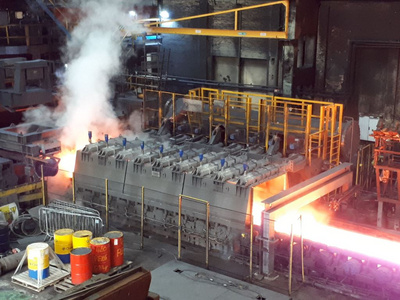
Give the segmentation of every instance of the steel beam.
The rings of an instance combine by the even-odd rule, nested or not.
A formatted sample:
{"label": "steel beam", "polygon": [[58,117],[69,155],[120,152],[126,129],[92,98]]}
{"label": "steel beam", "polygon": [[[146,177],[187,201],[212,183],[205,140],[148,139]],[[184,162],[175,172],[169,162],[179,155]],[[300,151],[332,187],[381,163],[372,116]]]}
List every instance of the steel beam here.
{"label": "steel beam", "polygon": [[350,171],[352,164],[348,163],[344,163],[333,168],[303,182],[267,199],[262,201],[266,206],[266,211],[274,208],[301,196],[309,193],[313,189],[317,187],[326,183],[332,179],[336,178],[339,175],[344,174]]}
{"label": "steel beam", "polygon": [[43,188],[42,187],[42,183],[41,182],[37,182],[37,183],[21,185],[7,190],[1,190],[0,193],[0,198],[9,196],[13,194],[18,194],[31,191],[32,191]]}
{"label": "steel beam", "polygon": [[258,38],[281,39],[287,39],[287,33],[279,31],[267,31],[245,30],[212,29],[198,28],[179,28],[157,27],[152,27],[148,30],[154,34],[174,34],[187,35],[210,36],[238,37],[245,38]]}
{"label": "steel beam", "polygon": [[310,191],[306,193],[299,197],[293,197],[292,201],[269,211],[267,211],[270,219],[275,220],[291,211],[297,211],[303,207],[318,199],[341,187],[345,187],[347,188],[351,186],[352,182],[353,175],[351,171],[347,173],[340,175],[336,178],[332,179],[331,180],[320,185],[316,188],[310,189]]}
{"label": "steel beam", "polygon": [[263,241],[262,260],[262,273],[269,274],[273,272],[274,268],[275,228],[274,230],[275,221],[287,213],[292,211],[296,211],[327,194],[339,188],[346,190],[352,186],[353,173],[350,169],[351,164],[345,163],[320,174],[308,180],[263,201],[263,203],[268,205],[263,213],[263,230],[262,237]]}
{"label": "steel beam", "polygon": [[[150,33],[161,34],[178,34],[189,35],[212,36],[238,37],[245,38],[263,38],[286,39],[288,38],[289,12],[289,1],[277,1],[264,3],[256,5],[220,11],[209,13],[186,17],[168,20],[158,21],[146,24],[145,25]],[[271,31],[249,30],[238,30],[239,25],[238,16],[238,12],[276,5],[281,5],[285,6],[285,16],[284,31]],[[233,29],[214,29],[202,28],[162,27],[163,25],[168,26],[168,24],[184,21],[210,17],[220,15],[228,14],[233,13],[235,17]],[[144,23],[150,20],[140,20],[139,23]],[[151,22],[154,19],[150,19]]]}
{"label": "steel beam", "polygon": [[[69,38],[67,39],[71,39],[71,35],[67,29],[64,26],[55,16],[53,13],[42,0],[36,0],[37,3],[46,13],[55,23],[60,30]],[[27,5],[30,5],[30,1],[25,1],[29,4]]]}

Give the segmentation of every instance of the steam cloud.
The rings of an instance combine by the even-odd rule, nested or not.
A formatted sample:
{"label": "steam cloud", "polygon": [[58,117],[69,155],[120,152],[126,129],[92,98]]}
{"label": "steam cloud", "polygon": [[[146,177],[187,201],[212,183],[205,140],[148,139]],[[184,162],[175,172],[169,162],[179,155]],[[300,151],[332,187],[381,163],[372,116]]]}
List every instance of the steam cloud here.
{"label": "steam cloud", "polygon": [[123,0],[75,0],[76,4],[80,7],[81,15],[80,20],[71,33],[71,38],[63,49],[65,62],[68,66],[63,76],[61,94],[61,103],[53,112],[44,107],[39,110],[31,110],[26,113],[25,120],[29,122],[43,123],[43,120],[53,121],[55,125],[63,128],[61,139],[63,148],[76,149],[87,143],[87,131],[92,129],[94,138],[101,138],[103,133],[107,133],[112,137],[117,136],[122,130],[122,126],[115,114],[109,100],[112,94],[110,83],[110,79],[119,73],[121,66],[120,62],[121,48],[122,28],[129,32],[144,32],[143,27],[133,23],[128,14],[134,3],[130,3],[130,7],[125,7]]}

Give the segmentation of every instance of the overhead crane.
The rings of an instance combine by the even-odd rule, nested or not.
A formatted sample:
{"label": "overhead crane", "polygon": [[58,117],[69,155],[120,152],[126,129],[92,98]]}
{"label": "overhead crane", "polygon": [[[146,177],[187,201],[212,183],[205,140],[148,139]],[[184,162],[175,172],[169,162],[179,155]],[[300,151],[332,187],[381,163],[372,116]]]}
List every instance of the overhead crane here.
{"label": "overhead crane", "polygon": [[[244,38],[256,38],[279,39],[288,39],[289,8],[289,1],[275,1],[266,3],[244,7],[203,14],[179,18],[175,19],[154,21],[155,19],[141,20],[149,30],[149,33],[156,34],[177,34],[186,35],[209,36],[239,37]],[[243,11],[253,10],[265,7],[278,6],[285,6],[285,12],[284,31],[278,31],[248,30],[242,30],[239,25],[239,13]],[[233,28],[222,29],[206,28],[196,28],[174,27],[163,27],[169,24],[178,23],[183,21],[194,20],[202,18],[206,18],[215,16],[231,14],[232,12],[234,15],[234,21]]]}

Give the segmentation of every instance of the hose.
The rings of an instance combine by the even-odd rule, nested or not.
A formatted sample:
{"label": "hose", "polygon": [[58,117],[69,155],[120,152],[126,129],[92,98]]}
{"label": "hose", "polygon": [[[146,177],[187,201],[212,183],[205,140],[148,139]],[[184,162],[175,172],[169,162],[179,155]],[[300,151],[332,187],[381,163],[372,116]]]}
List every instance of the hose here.
{"label": "hose", "polygon": [[[35,236],[42,234],[39,226],[39,222],[38,218],[34,217],[29,214],[24,214],[19,216],[14,220],[12,222],[10,225],[10,229],[13,234],[17,237],[21,238]],[[31,228],[33,224],[34,226],[35,227]]]}

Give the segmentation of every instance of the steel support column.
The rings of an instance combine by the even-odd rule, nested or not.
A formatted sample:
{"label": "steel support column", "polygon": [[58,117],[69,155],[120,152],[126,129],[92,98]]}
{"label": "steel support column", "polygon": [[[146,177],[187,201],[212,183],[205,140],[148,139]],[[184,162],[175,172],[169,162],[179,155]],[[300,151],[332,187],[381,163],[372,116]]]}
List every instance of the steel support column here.
{"label": "steel support column", "polygon": [[275,221],[289,212],[298,211],[303,207],[325,195],[339,188],[346,190],[351,187],[353,175],[350,169],[351,164],[345,163],[320,174],[306,181],[273,196],[263,201],[266,205],[266,209],[263,213],[262,236],[263,243],[262,256],[262,267],[261,272],[265,274],[269,274],[273,272],[274,268],[274,254],[275,234],[274,225]]}

